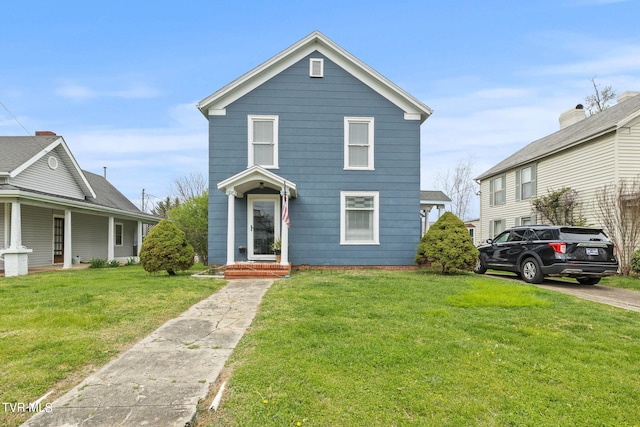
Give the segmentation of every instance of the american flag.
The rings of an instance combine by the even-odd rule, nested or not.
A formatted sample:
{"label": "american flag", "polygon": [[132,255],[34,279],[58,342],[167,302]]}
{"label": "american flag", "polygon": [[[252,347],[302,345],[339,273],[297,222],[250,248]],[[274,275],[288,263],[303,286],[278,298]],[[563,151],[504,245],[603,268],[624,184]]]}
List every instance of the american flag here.
{"label": "american flag", "polygon": [[286,195],[287,194],[283,195],[282,214],[282,221],[286,224],[288,228],[290,227],[290,223],[288,211],[288,199]]}

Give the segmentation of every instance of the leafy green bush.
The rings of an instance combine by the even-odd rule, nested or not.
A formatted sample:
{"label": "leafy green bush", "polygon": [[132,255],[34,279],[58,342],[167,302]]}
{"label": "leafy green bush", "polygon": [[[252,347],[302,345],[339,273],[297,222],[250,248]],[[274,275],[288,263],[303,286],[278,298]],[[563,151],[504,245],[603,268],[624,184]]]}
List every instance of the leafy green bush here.
{"label": "leafy green bush", "polygon": [[127,258],[125,265],[126,266],[131,266],[136,265],[136,261],[135,257],[129,257],[131,258]]}
{"label": "leafy green bush", "polygon": [[179,229],[174,223],[168,220],[162,220],[152,228],[142,243],[140,254],[140,261],[144,269],[148,272],[154,272],[166,270],[169,275],[175,275],[175,272],[181,270],[188,270],[194,263],[194,247],[187,242],[184,232]]}
{"label": "leafy green bush", "polygon": [[630,264],[631,264],[631,268],[636,274],[640,274],[640,248],[633,253]]}
{"label": "leafy green bush", "polygon": [[120,262],[118,260],[114,259],[108,262],[108,267],[115,268],[120,266]]}
{"label": "leafy green bush", "polygon": [[92,258],[89,260],[90,268],[103,268],[107,267],[108,263],[105,259],[97,258]]}
{"label": "leafy green bush", "polygon": [[450,212],[445,212],[429,229],[427,233],[423,236],[419,245],[415,260],[418,265],[423,266],[430,264],[435,267],[439,266],[444,274],[458,270],[471,270],[476,264],[479,254],[473,243],[472,239],[467,229],[462,220]]}

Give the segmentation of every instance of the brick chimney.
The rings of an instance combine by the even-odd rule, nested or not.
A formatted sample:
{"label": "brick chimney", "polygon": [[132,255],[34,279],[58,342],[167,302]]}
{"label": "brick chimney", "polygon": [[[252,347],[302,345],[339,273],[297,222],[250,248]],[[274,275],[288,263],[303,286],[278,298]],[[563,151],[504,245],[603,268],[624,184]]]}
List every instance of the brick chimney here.
{"label": "brick chimney", "polygon": [[569,110],[562,113],[559,118],[560,130],[566,127],[574,124],[586,118],[586,114],[584,108],[582,104],[578,104],[575,108]]}
{"label": "brick chimney", "polygon": [[57,136],[56,133],[55,133],[51,131],[36,131],[35,134],[35,136]]}

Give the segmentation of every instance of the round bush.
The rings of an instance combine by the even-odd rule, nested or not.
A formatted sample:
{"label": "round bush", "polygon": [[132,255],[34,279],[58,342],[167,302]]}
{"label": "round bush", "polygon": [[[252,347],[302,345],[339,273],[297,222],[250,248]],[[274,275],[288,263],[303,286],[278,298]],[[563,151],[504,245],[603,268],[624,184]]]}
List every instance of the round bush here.
{"label": "round bush", "polygon": [[429,264],[435,267],[440,267],[445,274],[457,270],[463,270],[470,271],[475,267],[479,254],[463,221],[450,212],[445,212],[429,229],[420,242],[416,256],[415,261],[418,265],[423,266]]}
{"label": "round bush", "polygon": [[194,249],[186,240],[185,233],[169,220],[162,220],[152,228],[142,243],[140,254],[140,261],[144,269],[148,272],[154,272],[166,270],[169,275],[175,275],[175,271],[188,270],[194,263]]}
{"label": "round bush", "polygon": [[637,249],[633,254],[630,262],[632,271],[636,273],[636,274],[640,274],[640,249]]}

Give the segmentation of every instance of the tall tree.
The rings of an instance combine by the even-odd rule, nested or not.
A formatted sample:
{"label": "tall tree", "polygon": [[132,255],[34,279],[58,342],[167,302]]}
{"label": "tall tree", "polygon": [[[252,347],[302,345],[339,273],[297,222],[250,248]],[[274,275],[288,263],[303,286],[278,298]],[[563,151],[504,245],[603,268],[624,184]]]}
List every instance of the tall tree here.
{"label": "tall tree", "polygon": [[596,114],[603,111],[609,107],[611,102],[616,97],[616,93],[610,85],[600,89],[601,85],[596,83],[596,77],[591,79],[594,90],[594,94],[585,97],[586,109],[590,115]]}
{"label": "tall tree", "polygon": [[453,171],[448,170],[446,175],[438,177],[437,184],[452,201],[452,207],[451,209],[455,216],[462,219],[467,219],[470,211],[470,207],[473,196],[477,193],[477,186],[472,177],[472,162],[462,162],[460,160]]}
{"label": "tall tree", "polygon": [[177,206],[181,203],[177,197],[173,199],[168,195],[165,200],[161,200],[155,204],[151,210],[151,214],[164,219],[169,219],[169,211]]}
{"label": "tall tree", "polygon": [[624,275],[629,275],[631,268],[631,260],[634,252],[640,243],[640,176],[631,180],[625,179],[620,179],[617,184],[604,186],[596,191],[596,203],[598,218],[609,237],[618,248],[618,257],[620,265],[620,272]]}
{"label": "tall tree", "polygon": [[204,190],[202,194],[193,197],[181,203],[169,211],[169,215],[172,221],[174,221],[178,228],[183,231],[186,236],[187,241],[193,246],[194,250],[200,261],[207,265],[208,263],[208,191]]}

